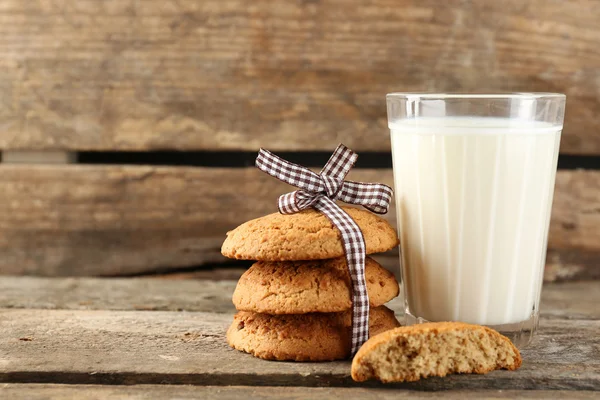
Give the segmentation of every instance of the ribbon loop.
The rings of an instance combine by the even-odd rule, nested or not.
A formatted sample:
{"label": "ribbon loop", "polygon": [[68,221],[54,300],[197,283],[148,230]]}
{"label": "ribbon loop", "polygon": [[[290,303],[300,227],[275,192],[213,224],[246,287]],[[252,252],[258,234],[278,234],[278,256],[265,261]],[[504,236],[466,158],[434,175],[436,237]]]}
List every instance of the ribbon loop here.
{"label": "ribbon loop", "polygon": [[347,213],[336,204],[335,200],[363,206],[373,212],[382,214],[387,212],[392,196],[392,189],[384,184],[347,181],[344,180],[359,156],[341,143],[335,150],[329,160],[318,174],[305,167],[287,161],[264,149],[260,149],[255,165],[262,171],[282,181],[300,189],[280,196],[278,200],[279,213],[286,214],[295,213],[312,207],[323,213],[340,232],[346,260],[352,280],[352,356],[369,337],[369,301],[366,288],[365,269],[366,248],[363,235],[358,225]]}
{"label": "ribbon loop", "polygon": [[283,159],[264,149],[260,149],[259,153],[256,160],[256,166],[262,171],[284,182],[309,192],[318,192],[322,190],[322,185],[320,176],[314,172],[302,166],[295,164]]}
{"label": "ribbon loop", "polygon": [[387,213],[388,209],[393,193],[392,189],[386,185],[378,183],[368,183],[348,181],[344,181],[343,187],[338,195],[338,199],[344,202],[363,206],[373,212],[379,214],[383,214]]}
{"label": "ribbon loop", "polygon": [[346,176],[354,165],[359,156],[343,144],[339,144],[332,154],[332,155],[319,174],[329,176],[343,182]]}
{"label": "ribbon loop", "polygon": [[[382,214],[387,213],[393,192],[389,186],[378,183],[368,183],[348,181],[343,180],[350,170],[358,157],[353,151],[340,144],[319,175],[305,167],[295,164],[283,159],[264,149],[260,149],[256,162],[256,167],[262,171],[282,181],[314,195],[323,194],[330,198],[339,200],[346,203],[360,205],[375,213]],[[307,203],[304,197],[281,195],[278,203],[287,202],[301,203],[293,206],[295,213],[313,205],[303,206]],[[341,182],[340,186],[335,182]]]}

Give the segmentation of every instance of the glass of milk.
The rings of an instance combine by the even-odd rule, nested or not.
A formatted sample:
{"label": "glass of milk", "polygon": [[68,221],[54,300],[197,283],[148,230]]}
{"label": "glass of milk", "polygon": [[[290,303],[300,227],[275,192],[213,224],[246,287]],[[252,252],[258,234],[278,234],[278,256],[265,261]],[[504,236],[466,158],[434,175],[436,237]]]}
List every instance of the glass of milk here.
{"label": "glass of milk", "polygon": [[396,206],[399,235],[401,240],[401,262],[406,324],[434,321],[459,321],[490,326],[508,336],[518,346],[525,346],[537,330],[540,297],[559,146],[565,107],[565,95],[550,93],[478,94],[473,95],[392,93],[387,95],[387,108],[392,147]]}

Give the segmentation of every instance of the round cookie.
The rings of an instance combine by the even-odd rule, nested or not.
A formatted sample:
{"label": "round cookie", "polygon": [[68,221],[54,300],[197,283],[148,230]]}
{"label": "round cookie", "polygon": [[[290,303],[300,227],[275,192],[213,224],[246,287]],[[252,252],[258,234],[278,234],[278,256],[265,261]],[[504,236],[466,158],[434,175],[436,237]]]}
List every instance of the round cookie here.
{"label": "round cookie", "polygon": [[[340,257],[335,259],[306,261],[282,261],[276,262],[260,261],[254,264],[240,278],[233,296],[233,302],[237,310],[271,314],[301,314],[314,312],[329,313],[346,311],[352,307],[351,292],[351,279],[345,258]],[[382,267],[368,256],[365,263],[365,275],[371,308],[381,306],[399,294],[399,286],[393,274]]]}
{"label": "round cookie", "polygon": [[[272,315],[240,311],[234,316],[234,320],[227,332],[227,340],[230,346],[238,350],[249,353],[259,358],[270,360],[316,361],[329,361],[348,358],[351,350],[351,312],[323,314],[319,313],[296,315]],[[387,308],[383,306],[370,309],[370,335],[373,336],[399,326],[393,312]]]}
{"label": "round cookie", "polygon": [[[246,222],[228,233],[221,250],[223,255],[230,258],[250,260],[274,261],[312,260],[333,258],[345,256],[339,231],[333,225],[323,214],[313,209],[309,209],[298,213],[285,215],[278,212]],[[350,207],[342,207],[359,226],[364,236],[367,254],[383,252],[391,249],[397,246],[399,242],[396,232],[387,221],[368,211]]]}

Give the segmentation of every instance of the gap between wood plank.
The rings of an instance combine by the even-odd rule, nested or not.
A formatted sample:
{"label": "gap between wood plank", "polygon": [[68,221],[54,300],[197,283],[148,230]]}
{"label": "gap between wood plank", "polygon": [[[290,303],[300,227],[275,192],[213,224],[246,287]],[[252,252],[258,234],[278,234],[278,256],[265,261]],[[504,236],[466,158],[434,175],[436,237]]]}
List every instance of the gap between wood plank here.
{"label": "gap between wood plank", "polygon": [[[258,147],[256,151],[120,151],[101,151],[77,152],[78,162],[84,164],[154,165],[159,166],[184,166],[241,168],[253,166],[258,152]],[[311,168],[321,168],[327,161],[331,155],[331,151],[276,151],[277,155],[289,161]],[[358,151],[359,157],[354,169],[392,169],[392,157],[390,151]],[[558,169],[581,169],[600,170],[600,155],[579,155],[559,154]]]}

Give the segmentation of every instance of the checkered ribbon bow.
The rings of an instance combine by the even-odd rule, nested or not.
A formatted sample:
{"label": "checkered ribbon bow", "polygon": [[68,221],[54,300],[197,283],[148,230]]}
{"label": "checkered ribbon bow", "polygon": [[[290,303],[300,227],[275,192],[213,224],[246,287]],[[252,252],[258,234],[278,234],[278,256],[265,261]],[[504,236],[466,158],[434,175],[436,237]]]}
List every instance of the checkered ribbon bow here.
{"label": "checkered ribbon bow", "polygon": [[369,337],[369,303],[365,278],[365,265],[366,249],[363,234],[354,220],[336,204],[335,200],[360,205],[378,214],[386,214],[392,195],[392,189],[384,184],[347,181],[344,180],[359,156],[341,143],[333,153],[328,162],[318,174],[302,166],[288,162],[266,150],[260,149],[256,162],[257,167],[268,174],[300,189],[280,196],[278,202],[279,211],[283,214],[291,214],[312,207],[323,213],[340,232],[344,250],[352,281],[353,303],[352,326],[352,356]]}

